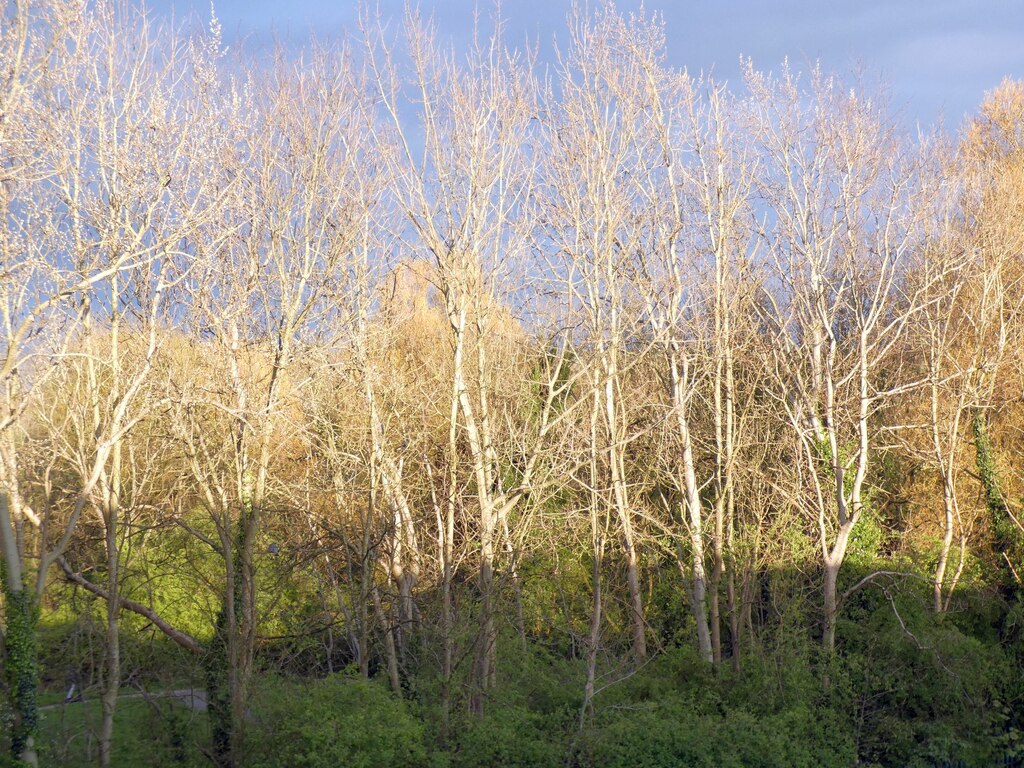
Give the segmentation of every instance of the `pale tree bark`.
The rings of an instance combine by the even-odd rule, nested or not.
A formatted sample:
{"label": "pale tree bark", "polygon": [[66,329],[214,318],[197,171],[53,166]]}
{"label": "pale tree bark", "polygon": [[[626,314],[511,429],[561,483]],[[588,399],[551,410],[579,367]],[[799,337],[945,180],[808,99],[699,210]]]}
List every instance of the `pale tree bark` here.
{"label": "pale tree bark", "polygon": [[[126,266],[90,286],[96,298],[84,296],[84,348],[74,350],[84,361],[85,383],[82,419],[73,421],[81,431],[69,458],[80,473],[81,491],[96,510],[103,527],[107,587],[105,664],[99,741],[101,766],[110,765],[115,711],[120,684],[120,551],[125,439],[151,406],[147,385],[157,351],[167,289],[180,279],[178,243],[201,221],[202,210],[189,196],[203,197],[203,174],[190,157],[192,126],[172,114],[168,103],[154,95],[169,89],[188,63],[181,55],[181,44],[151,27],[144,16],[100,6],[93,11],[97,26],[87,45],[77,52],[92,78],[80,76],[64,85],[69,105],[61,115],[66,147],[73,148],[57,180],[70,207],[71,221],[67,224],[78,249],[96,251],[112,266],[123,260]],[[115,64],[105,70],[87,69],[93,59],[107,59]],[[123,44],[128,37],[136,41],[130,52]]]}
{"label": "pale tree bark", "polygon": [[559,74],[560,98],[551,107],[547,128],[544,199],[546,225],[556,252],[554,270],[586,332],[578,341],[577,358],[587,366],[599,419],[596,435],[600,443],[604,498],[618,522],[628,590],[633,655],[640,661],[647,656],[647,638],[641,587],[637,517],[631,497],[627,455],[630,439],[623,389],[626,373],[643,354],[635,349],[626,356],[626,340],[634,329],[630,304],[634,301],[631,273],[632,250],[640,243],[641,231],[631,219],[638,192],[622,179],[640,164],[643,150],[636,145],[642,98],[633,79],[637,72],[619,68],[608,47],[618,19],[610,9],[592,24],[578,18],[571,26],[570,48],[561,61]]}
{"label": "pale tree bark", "polygon": [[765,319],[776,327],[766,359],[776,379],[776,396],[788,419],[802,473],[802,498],[791,500],[816,520],[824,574],[822,636],[826,654],[834,654],[838,611],[838,580],[852,534],[865,511],[865,491],[877,431],[871,416],[897,393],[921,382],[883,378],[885,361],[923,305],[921,292],[903,292],[901,280],[915,246],[915,159],[904,138],[896,134],[875,101],[814,71],[808,92],[803,92],[786,69],[777,80],[750,70],[746,79],[754,97],[753,116],[765,171],[758,177],[758,193],[777,223],[763,234],[778,291],[768,295],[771,303]]}
{"label": "pale tree bark", "polygon": [[[422,558],[415,522],[413,505],[403,481],[405,458],[399,444],[408,445],[410,437],[391,437],[392,424],[402,416],[385,412],[382,403],[381,382],[388,363],[376,360],[372,353],[374,348],[388,348],[391,331],[384,322],[373,323],[370,304],[381,291],[375,280],[376,271],[371,265],[371,230],[383,228],[387,223],[366,220],[364,238],[355,261],[353,282],[348,296],[337,299],[344,305],[344,317],[352,330],[351,351],[354,367],[360,379],[360,387],[366,414],[366,429],[373,476],[375,506],[380,503],[388,512],[385,524],[388,530],[388,575],[397,589],[398,598],[396,615],[389,632],[401,658],[405,659],[408,634],[415,628],[417,613],[413,592],[422,572]],[[367,197],[364,208],[368,213],[372,211],[372,201]],[[375,512],[370,517],[380,519]]]}
{"label": "pale tree bark", "polygon": [[[698,650],[704,658],[717,664],[722,660],[720,593],[734,506],[735,445],[737,437],[733,317],[739,312],[736,273],[740,271],[751,236],[749,202],[756,159],[734,135],[738,120],[733,102],[714,82],[700,83],[663,65],[659,57],[665,45],[662,26],[641,16],[627,22],[611,13],[600,18],[598,39],[627,54],[616,57],[606,78],[621,118],[613,133],[623,144],[630,164],[620,202],[622,213],[636,229],[636,246],[624,236],[615,246],[640,253],[637,265],[626,269],[658,353],[667,402],[666,414],[671,440],[665,447],[677,457],[668,480],[681,500],[680,520],[689,544],[691,609],[695,618]],[[695,434],[692,403],[701,396],[712,405],[713,435]],[[714,470],[705,474],[699,450],[710,443]],[[734,648],[738,634],[736,610],[730,610]],[[715,492],[705,501],[700,490],[707,485]],[[713,563],[710,576],[705,568],[708,558]],[[706,89],[706,104],[697,94]]]}
{"label": "pale tree bark", "polygon": [[200,252],[183,292],[194,313],[189,331],[212,340],[202,342],[212,382],[196,382],[194,372],[177,371],[175,424],[189,479],[218,533],[213,547],[224,562],[224,592],[214,640],[208,655],[209,696],[216,763],[225,766],[241,765],[245,755],[245,714],[258,636],[257,589],[262,521],[274,497],[275,465],[283,448],[280,432],[300,403],[317,360],[303,357],[305,335],[330,328],[331,294],[344,282],[365,221],[358,211],[366,200],[361,190],[369,168],[369,109],[350,61],[323,51],[301,73],[282,64],[272,81],[254,77],[244,90],[215,105],[208,122],[219,135],[211,144],[221,152],[215,169],[231,193],[221,201],[219,229],[228,232],[224,248]]}
{"label": "pale tree bark", "polygon": [[607,516],[602,524],[602,512],[608,509],[603,502],[600,490],[602,482],[599,469],[599,422],[600,404],[599,389],[594,385],[590,419],[588,476],[588,487],[585,491],[589,500],[589,518],[591,541],[591,578],[592,600],[587,648],[586,680],[580,714],[580,729],[584,727],[587,717],[592,711],[596,688],[599,656],[601,649],[603,606],[602,571],[607,534]]}
{"label": "pale tree bark", "polygon": [[[389,680],[392,690],[397,696],[401,696],[401,685],[399,671],[397,647],[395,637],[397,629],[395,619],[384,610],[377,585],[371,579],[370,587],[373,603],[379,622],[383,628],[388,675]],[[370,518],[376,517],[375,513],[378,495],[378,479],[379,473],[375,457],[371,457],[369,500]]]}
{"label": "pale tree bark", "polygon": [[[985,266],[974,261],[959,235],[949,227],[949,218],[940,210],[933,214],[936,225],[943,228],[923,252],[917,272],[925,285],[926,306],[914,328],[917,336],[909,343],[919,348],[927,378],[924,401],[927,435],[922,446],[913,441],[912,430],[904,429],[908,451],[920,457],[938,473],[942,499],[941,541],[933,579],[933,608],[937,614],[947,611],[964,567],[967,531],[960,509],[959,481],[964,471],[964,450],[973,413],[990,402],[991,385],[1005,359],[1008,340],[1004,303],[1004,265],[995,259]],[[951,575],[949,571],[956,536],[959,540],[959,556]]]}
{"label": "pale tree bark", "polygon": [[708,105],[705,119],[693,121],[698,168],[696,173],[710,252],[714,259],[712,351],[714,362],[712,396],[715,442],[713,569],[710,584],[710,617],[714,661],[717,665],[722,659],[720,596],[723,576],[728,580],[727,600],[730,634],[730,652],[734,670],[739,668],[739,625],[735,594],[735,556],[732,549],[735,522],[737,450],[742,426],[737,417],[736,351],[739,337],[736,331],[737,318],[750,310],[745,306],[738,274],[744,271],[751,234],[749,201],[756,165],[748,150],[735,136],[739,107],[720,86],[710,81],[706,86]]}
{"label": "pale tree bark", "polygon": [[[39,550],[34,592],[39,597],[46,587],[49,569],[67,550],[82,514],[101,497],[106,531],[107,567],[115,595],[108,606],[106,675],[100,761],[109,765],[112,724],[119,674],[116,586],[116,515],[121,444],[140,418],[137,406],[156,351],[155,322],[190,208],[176,206],[170,183],[174,175],[181,190],[189,188],[188,146],[169,104],[156,99],[151,89],[176,81],[182,68],[175,57],[179,44],[172,36],[150,30],[143,16],[130,10],[115,11],[107,6],[68,8],[40,5],[36,26],[36,53],[46,56],[59,51],[31,86],[38,89],[31,189],[32,201],[12,220],[33,230],[18,264],[13,263],[5,235],[5,271],[29,282],[4,287],[5,357],[0,375],[6,396],[2,434],[4,471],[18,550],[25,547],[24,520],[34,525]],[[10,436],[20,413],[32,402],[19,385],[19,373],[30,369],[25,356],[50,351],[48,367],[33,371],[36,390],[42,398],[55,394],[76,365],[81,370],[69,381],[87,381],[84,420],[77,422],[79,441],[57,434],[48,435],[54,453],[68,457],[80,481],[63,506],[46,504],[39,516],[25,503],[17,484],[18,458]],[[132,289],[143,333],[112,318],[127,311],[122,303],[133,275],[146,277]],[[125,363],[125,338],[138,335],[138,350],[130,365]],[[39,399],[37,413],[73,405],[58,398],[50,402]],[[106,335],[108,352],[98,352],[93,345],[98,335]],[[129,51],[122,42],[136,37],[136,46]],[[14,73],[19,86],[27,85],[23,74]],[[113,383],[100,385],[110,372]],[[61,424],[76,422],[65,415]],[[102,58],[108,66],[93,66]]]}
{"label": "pale tree bark", "polygon": [[[476,638],[473,710],[481,712],[486,694],[496,681],[499,554],[504,554],[513,581],[517,578],[510,515],[530,493],[541,452],[551,431],[552,410],[548,401],[538,424],[512,426],[528,436],[507,446],[522,458],[524,468],[515,487],[504,488],[497,428],[504,427],[494,396],[501,371],[487,350],[491,339],[502,335],[497,323],[515,324],[504,300],[509,274],[524,255],[534,171],[526,149],[535,112],[536,87],[528,67],[502,46],[500,24],[489,42],[473,41],[464,67],[436,46],[432,30],[413,16],[406,19],[405,40],[411,62],[408,84],[414,91],[423,129],[422,143],[410,135],[400,115],[406,105],[403,89],[407,84],[385,37],[364,21],[365,44],[374,74],[374,85],[399,146],[391,167],[396,199],[414,247],[427,257],[421,271],[436,290],[447,327],[449,355],[443,371],[451,400],[442,410],[451,412],[456,444],[465,447],[464,460],[449,459],[445,494],[454,494],[456,485],[468,481],[477,515],[479,608],[479,630]],[[465,477],[450,477],[465,466]]]}

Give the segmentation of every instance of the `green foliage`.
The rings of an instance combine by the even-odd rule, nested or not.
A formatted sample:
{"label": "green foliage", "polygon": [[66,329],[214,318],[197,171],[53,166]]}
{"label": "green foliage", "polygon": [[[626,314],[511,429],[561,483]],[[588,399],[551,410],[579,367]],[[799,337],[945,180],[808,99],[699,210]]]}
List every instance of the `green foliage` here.
{"label": "green foliage", "polygon": [[678,766],[697,768],[812,768],[823,765],[854,765],[856,757],[849,739],[841,738],[831,745],[819,711],[798,708],[761,718],[743,710],[732,710],[720,715],[703,714],[689,703],[675,698],[646,704],[604,719],[600,727],[591,732],[584,759],[586,765],[605,768],[674,768]]}
{"label": "green foliage", "polygon": [[569,638],[565,628],[564,610],[566,606],[574,613],[587,611],[592,601],[590,592],[591,566],[588,557],[571,552],[563,552],[557,559],[550,557],[531,558],[520,564],[519,572],[525,629],[533,641],[551,648],[557,646],[567,651]]}
{"label": "green foliage", "polygon": [[[201,751],[199,740],[205,741],[204,715],[189,709],[178,700],[168,697],[140,698],[136,691],[125,691],[115,713],[112,765],[121,768],[198,768],[209,764]],[[97,735],[103,710],[98,699],[81,702],[52,705],[41,712],[40,761],[41,766],[62,766],[74,768],[96,765],[98,753]]]}
{"label": "green foliage", "polygon": [[[215,621],[222,603],[222,586],[224,579],[224,560],[206,544],[182,528],[173,526],[146,541],[144,561],[122,564],[122,594],[150,606],[170,624],[202,642],[212,638]],[[205,511],[196,510],[188,514],[183,521],[189,528],[211,539],[217,539],[216,528]],[[147,627],[151,635],[160,635],[145,619],[126,612],[122,617],[122,623],[126,629]]]}
{"label": "green foliage", "polygon": [[501,637],[498,654],[505,660],[497,687],[488,693],[482,718],[464,712],[455,726],[450,761],[453,768],[487,768],[492,765],[513,768],[542,768],[562,766],[581,702],[583,679],[579,665],[552,655],[536,644],[524,650],[515,637]]}
{"label": "green foliage", "polygon": [[564,763],[565,748],[562,733],[551,733],[550,724],[543,713],[524,705],[502,702],[491,704],[483,718],[466,721],[459,739],[458,750],[452,757],[452,765],[456,768],[488,768],[493,765],[508,768],[556,768]]}
{"label": "green foliage", "polygon": [[[863,515],[851,532],[844,564],[846,568],[867,567],[877,562],[882,552],[885,543],[886,533],[876,516]],[[870,499],[866,499],[864,504],[870,508],[871,504]]]}
{"label": "green foliage", "polygon": [[376,682],[341,674],[316,681],[291,681],[273,677],[263,681],[255,698],[253,717],[259,725],[251,729],[250,754],[246,764],[258,768],[375,768],[382,765],[391,768],[415,768],[428,764],[423,725],[409,712],[404,703]]}
{"label": "green foliage", "polygon": [[1013,568],[1006,562],[1015,563],[1024,562],[1024,533],[1014,521],[1005,498],[994,452],[988,432],[987,414],[983,409],[977,408],[972,419],[972,429],[976,452],[976,463],[987,510],[990,516],[995,548],[1000,555],[1003,585],[1009,590],[1019,590],[1020,586]]}
{"label": "green foliage", "polygon": [[978,638],[961,628],[979,624],[969,616],[937,616],[930,610],[926,590],[882,583],[864,590],[849,608],[839,629],[844,652],[836,683],[836,695],[848,710],[857,712],[860,723],[857,731],[858,751],[861,761],[874,765],[928,768],[945,763],[985,766],[993,764],[1002,753],[998,746],[1008,730],[1008,723],[1000,718],[996,702],[1018,698],[1022,692],[1019,674],[1013,671],[1013,656],[987,633]]}
{"label": "green foliage", "polygon": [[37,654],[38,650],[36,630],[38,622],[39,612],[34,593],[26,588],[13,589],[4,567],[0,572],[3,583],[5,602],[4,673],[9,701],[8,725],[10,736],[10,754],[17,761],[26,748],[36,740],[39,729],[37,695],[39,676]]}
{"label": "green foliage", "polygon": [[1002,493],[998,470],[995,463],[991,442],[988,434],[987,417],[984,411],[980,408],[975,410],[972,420],[972,431],[975,443],[976,455],[976,462],[987,508],[994,517],[1005,513],[1005,500]]}
{"label": "green foliage", "polygon": [[584,680],[581,665],[552,654],[536,643],[523,650],[516,636],[502,636],[499,641],[499,656],[504,659],[497,687],[487,692],[483,705],[483,717],[472,715],[461,707],[455,714],[449,753],[435,753],[434,761],[457,768],[488,768],[493,765],[514,768],[541,768],[562,766],[581,706]]}
{"label": "green foliage", "polygon": [[756,766],[799,766],[848,765],[856,762],[852,739],[840,722],[831,722],[836,714],[820,706],[820,682],[813,673],[807,655],[765,655],[754,658],[740,676],[724,671],[715,675],[688,646],[668,652],[637,675],[608,690],[597,702],[597,715],[584,734],[580,757],[582,765],[657,768],[664,766]]}

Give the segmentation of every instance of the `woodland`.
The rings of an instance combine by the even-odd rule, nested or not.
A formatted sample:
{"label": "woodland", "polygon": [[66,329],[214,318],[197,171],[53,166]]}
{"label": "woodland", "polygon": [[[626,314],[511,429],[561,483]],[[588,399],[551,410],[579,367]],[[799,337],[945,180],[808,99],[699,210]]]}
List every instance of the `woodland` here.
{"label": "woodland", "polygon": [[345,39],[259,53],[224,45],[218,19],[168,26],[134,4],[109,0],[5,0],[0,35],[0,514],[3,764],[22,766],[419,767],[1018,766],[1024,761],[1024,323],[1024,82],[1005,79],[962,125],[911,131],[871,77],[744,62],[743,80],[727,84],[669,66],[665,31],[657,15],[623,15],[610,5],[570,12],[557,55],[545,62],[484,12],[466,50],[413,10],[387,21],[367,9]]}

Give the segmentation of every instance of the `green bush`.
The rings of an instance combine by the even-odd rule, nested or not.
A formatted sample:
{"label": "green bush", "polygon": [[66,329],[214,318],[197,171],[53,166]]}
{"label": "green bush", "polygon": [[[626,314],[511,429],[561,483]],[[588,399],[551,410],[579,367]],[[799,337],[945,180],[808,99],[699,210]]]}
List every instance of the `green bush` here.
{"label": "green bush", "polygon": [[460,736],[458,750],[452,757],[452,765],[456,768],[556,768],[563,765],[566,749],[560,734],[554,734],[546,729],[546,719],[543,714],[523,706],[505,705],[491,708],[482,719],[467,722]]}
{"label": "green bush", "polygon": [[320,680],[296,682],[275,678],[264,681],[255,697],[253,717],[258,724],[251,732],[251,755],[247,763],[255,768],[375,768],[382,765],[391,768],[417,768],[428,764],[423,727],[407,710],[403,703],[377,682],[340,674]]}
{"label": "green bush", "polygon": [[578,676],[579,666],[554,657],[536,646],[524,650],[516,638],[508,637],[499,643],[502,663],[499,685],[488,693],[482,718],[467,716],[456,726],[451,763],[455,768],[550,768],[563,766],[579,706],[584,681]]}
{"label": "green bush", "polygon": [[668,768],[768,768],[855,765],[857,755],[848,724],[821,699],[821,680],[813,672],[809,654],[786,648],[750,658],[739,676],[725,670],[714,673],[690,646],[669,650],[636,675],[612,687],[595,701],[596,715],[582,736],[579,758],[581,765],[596,768]]}
{"label": "green bush", "polygon": [[773,715],[756,715],[741,709],[708,714],[677,696],[626,709],[607,710],[587,733],[582,758],[583,765],[605,768],[816,768],[823,765],[838,766],[856,764],[856,754],[843,729],[832,729],[827,724],[828,714],[802,707],[795,707]]}
{"label": "green bush", "polygon": [[858,737],[859,758],[870,764],[908,768],[926,768],[947,763],[961,763],[967,766],[989,766],[1001,757],[999,746],[1012,727],[1012,719],[1001,719],[998,700],[1015,700],[1020,693],[1020,679],[1002,645],[970,635],[959,627],[976,624],[968,617],[936,616],[927,605],[927,595],[916,595],[911,591],[877,587],[866,589],[849,608],[842,630],[844,653],[842,661],[844,695],[861,722]]}

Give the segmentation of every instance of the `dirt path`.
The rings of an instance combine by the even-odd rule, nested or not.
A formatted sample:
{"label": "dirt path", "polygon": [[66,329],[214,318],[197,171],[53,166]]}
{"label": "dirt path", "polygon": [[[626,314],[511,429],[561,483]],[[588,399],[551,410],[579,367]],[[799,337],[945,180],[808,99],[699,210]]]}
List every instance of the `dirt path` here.
{"label": "dirt path", "polygon": [[[131,700],[144,700],[162,698],[174,698],[194,712],[205,712],[207,708],[207,699],[205,691],[198,689],[178,689],[165,691],[129,693],[120,695],[118,699],[119,702]],[[84,703],[85,699],[77,699],[73,701],[45,705],[39,707],[39,712],[53,711],[65,706]]]}

